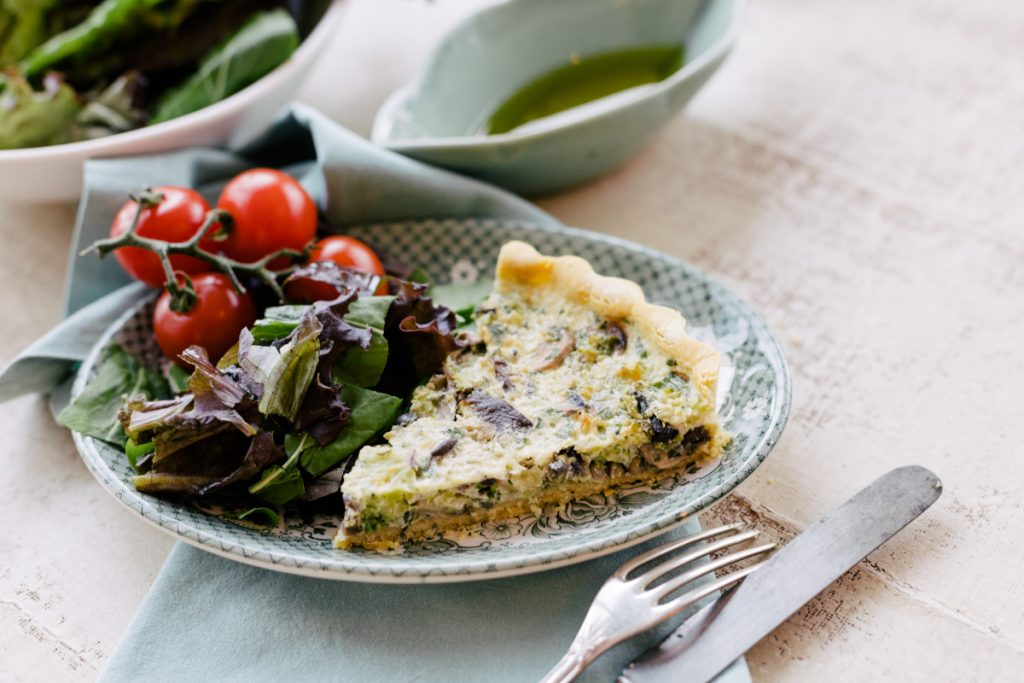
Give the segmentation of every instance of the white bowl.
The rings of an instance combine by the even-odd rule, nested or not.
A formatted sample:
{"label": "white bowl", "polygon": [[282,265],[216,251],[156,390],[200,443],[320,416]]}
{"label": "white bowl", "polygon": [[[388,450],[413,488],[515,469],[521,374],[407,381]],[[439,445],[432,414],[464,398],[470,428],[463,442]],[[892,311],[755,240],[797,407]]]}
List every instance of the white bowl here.
{"label": "white bowl", "polygon": [[295,94],[331,36],[336,34],[345,3],[336,0],[326,10],[324,15],[288,61],[260,80],[228,98],[190,114],[150,126],[100,139],[42,147],[0,151],[0,201],[24,202],[75,201],[81,194],[84,161],[94,158],[155,153],[193,146],[239,146],[259,135]]}

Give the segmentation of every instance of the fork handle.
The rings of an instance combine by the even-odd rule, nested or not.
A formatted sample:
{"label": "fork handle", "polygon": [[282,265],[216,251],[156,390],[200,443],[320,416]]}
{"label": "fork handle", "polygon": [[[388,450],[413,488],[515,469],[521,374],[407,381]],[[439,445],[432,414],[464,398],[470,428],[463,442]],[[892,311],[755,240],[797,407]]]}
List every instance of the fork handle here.
{"label": "fork handle", "polygon": [[631,634],[625,631],[616,631],[615,617],[606,607],[595,602],[591,606],[581,626],[572,643],[563,657],[539,683],[567,683],[574,680],[589,664],[611,647],[619,643]]}
{"label": "fork handle", "polygon": [[568,683],[576,678],[582,671],[589,662],[584,653],[574,650],[570,650],[563,657],[545,676],[539,683]]}

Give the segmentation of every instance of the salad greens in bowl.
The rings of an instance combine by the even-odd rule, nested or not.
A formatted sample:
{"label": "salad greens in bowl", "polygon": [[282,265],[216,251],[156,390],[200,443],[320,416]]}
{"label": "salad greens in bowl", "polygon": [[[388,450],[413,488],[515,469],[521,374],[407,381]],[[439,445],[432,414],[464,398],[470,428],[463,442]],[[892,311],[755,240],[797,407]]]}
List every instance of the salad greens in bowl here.
{"label": "salad greens in bowl", "polygon": [[35,2],[1,0],[0,5],[0,171],[8,181],[0,192],[0,198],[21,201],[74,200],[80,192],[82,165],[89,158],[164,151],[192,145],[238,145],[259,135],[297,89],[340,20],[343,3],[324,0],[45,0]]}

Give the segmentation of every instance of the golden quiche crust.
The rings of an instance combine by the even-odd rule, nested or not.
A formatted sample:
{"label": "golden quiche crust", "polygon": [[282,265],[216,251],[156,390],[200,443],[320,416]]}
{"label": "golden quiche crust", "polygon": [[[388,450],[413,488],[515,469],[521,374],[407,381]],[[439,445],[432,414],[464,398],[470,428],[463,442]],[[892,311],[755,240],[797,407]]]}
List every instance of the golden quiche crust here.
{"label": "golden quiche crust", "polygon": [[686,320],[679,312],[670,308],[648,303],[640,286],[629,280],[597,274],[585,259],[571,255],[553,257],[543,255],[530,245],[519,241],[510,241],[501,248],[497,264],[496,287],[499,291],[521,286],[536,290],[551,289],[611,320],[629,320],[638,327],[645,339],[668,357],[676,360],[705,399],[714,406],[720,362],[719,353],[714,347],[691,338],[686,332]]}

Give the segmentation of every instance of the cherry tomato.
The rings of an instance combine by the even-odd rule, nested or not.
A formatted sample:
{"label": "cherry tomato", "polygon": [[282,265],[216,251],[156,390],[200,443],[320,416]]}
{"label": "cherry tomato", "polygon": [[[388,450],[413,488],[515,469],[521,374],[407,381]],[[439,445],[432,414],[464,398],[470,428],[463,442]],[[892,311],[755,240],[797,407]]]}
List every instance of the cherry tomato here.
{"label": "cherry tomato", "polygon": [[[355,238],[343,236],[332,236],[321,239],[315,246],[310,255],[310,261],[332,261],[341,267],[348,268],[380,276],[385,276],[385,270],[378,256],[369,246]],[[327,283],[315,282],[292,283],[288,288],[288,296],[297,301],[309,302],[333,299],[338,296],[337,290]],[[383,280],[377,290],[376,294],[386,294],[388,289]]]}
{"label": "cherry tomato", "polygon": [[253,324],[257,316],[256,306],[248,293],[240,294],[234,290],[229,278],[221,273],[203,273],[191,278],[198,299],[192,309],[181,314],[170,309],[171,295],[165,291],[158,299],[154,313],[154,329],[157,342],[165,355],[183,365],[178,356],[183,350],[192,345],[202,346],[214,363],[237,342],[242,329]]}
{"label": "cherry tomato", "polygon": [[376,275],[383,276],[385,272],[383,265],[376,253],[367,245],[356,238],[344,236],[329,236],[318,241],[311,253],[310,261],[332,261],[342,267],[346,267]]}
{"label": "cherry tomato", "polygon": [[[221,193],[217,206],[229,212],[235,220],[234,228],[220,246],[225,254],[239,261],[249,263],[257,260],[279,249],[286,248],[301,250],[314,238],[317,225],[317,210],[314,202],[298,182],[285,173],[270,168],[257,168],[243,172],[231,180]],[[273,269],[287,266],[287,259],[276,259],[270,265]]]}
{"label": "cherry tomato", "polygon": [[[193,190],[181,187],[163,186],[153,189],[164,196],[158,206],[144,208],[141,214],[136,235],[172,242],[180,242],[191,238],[200,228],[210,207],[204,198]],[[162,287],[167,280],[158,256],[140,247],[123,247],[112,252],[120,265],[129,275],[154,287]],[[110,237],[119,237],[130,229],[139,205],[133,200],[126,203],[118,212],[111,227]],[[175,255],[169,258],[173,268],[191,275],[211,270],[213,266],[203,261],[189,256]],[[208,251],[216,250],[211,240],[204,240],[200,245]]]}

